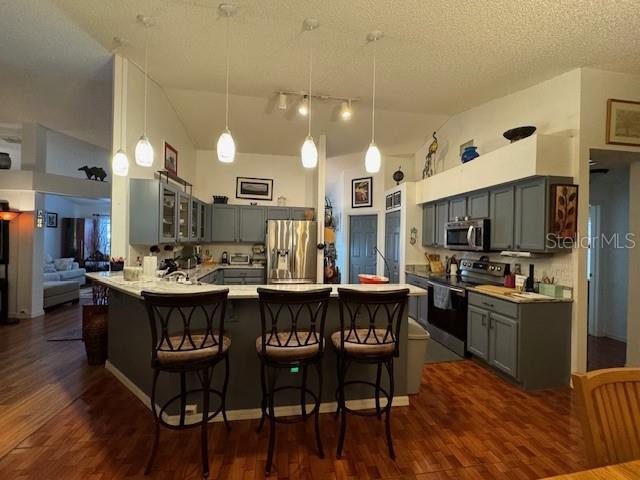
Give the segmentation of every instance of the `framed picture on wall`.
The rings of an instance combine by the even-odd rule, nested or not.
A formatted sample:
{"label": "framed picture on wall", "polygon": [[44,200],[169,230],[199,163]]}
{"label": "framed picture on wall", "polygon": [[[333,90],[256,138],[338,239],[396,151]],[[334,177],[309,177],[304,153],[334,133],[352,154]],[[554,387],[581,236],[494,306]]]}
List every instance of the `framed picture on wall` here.
{"label": "framed picture on wall", "polygon": [[178,153],[177,149],[165,141],[164,144],[164,169],[176,176],[178,175]]}
{"label": "framed picture on wall", "polygon": [[573,185],[557,184],[551,186],[551,217],[550,234],[563,245],[572,244],[576,241],[577,231],[578,193],[578,185]]}
{"label": "framed picture on wall", "polygon": [[607,116],[606,139],[607,144],[634,146],[640,146],[640,102],[614,99],[607,100]]}
{"label": "framed picture on wall", "polygon": [[385,209],[388,210],[392,208],[393,208],[393,194],[387,194],[385,198]]}
{"label": "framed picture on wall", "polygon": [[57,228],[58,224],[58,214],[56,213],[50,212],[46,212],[46,216],[45,223],[46,227],[51,228]]}
{"label": "framed picture on wall", "polygon": [[273,179],[269,179],[246,177],[237,177],[236,186],[236,198],[255,200],[271,201],[273,196]]}
{"label": "framed picture on wall", "polygon": [[372,188],[373,178],[371,177],[365,177],[352,180],[352,208],[357,208],[372,207],[373,186]]}
{"label": "framed picture on wall", "polygon": [[401,191],[398,191],[393,193],[393,208],[396,208],[401,206]]}

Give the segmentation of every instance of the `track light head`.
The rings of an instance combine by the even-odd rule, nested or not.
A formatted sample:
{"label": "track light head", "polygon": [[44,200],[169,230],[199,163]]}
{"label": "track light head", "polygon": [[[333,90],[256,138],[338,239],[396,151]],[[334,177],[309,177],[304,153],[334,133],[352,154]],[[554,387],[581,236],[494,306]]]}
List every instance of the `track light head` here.
{"label": "track light head", "polygon": [[351,104],[351,100],[350,99],[347,101],[343,101],[341,105],[340,114],[341,118],[346,121],[351,119],[353,112]]}
{"label": "track light head", "polygon": [[298,113],[303,116],[307,116],[309,113],[309,108],[308,95],[304,95],[304,96],[298,107]]}
{"label": "track light head", "polygon": [[287,110],[287,95],[286,93],[280,92],[278,96],[278,108],[281,110]]}

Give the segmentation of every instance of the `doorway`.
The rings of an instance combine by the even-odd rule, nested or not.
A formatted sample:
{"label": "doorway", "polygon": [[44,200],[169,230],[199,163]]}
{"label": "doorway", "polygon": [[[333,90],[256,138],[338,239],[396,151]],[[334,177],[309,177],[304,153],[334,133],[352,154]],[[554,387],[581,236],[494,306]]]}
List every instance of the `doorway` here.
{"label": "doorway", "polygon": [[354,215],[350,216],[349,227],[349,283],[354,284],[359,283],[358,274],[376,274],[377,265],[377,261],[375,248],[377,244],[377,215]]}
{"label": "doorway", "polygon": [[389,276],[390,283],[396,284],[400,282],[399,274],[400,262],[400,232],[401,212],[399,210],[385,214],[385,248],[384,253],[386,265],[385,266],[387,270],[384,274]]}

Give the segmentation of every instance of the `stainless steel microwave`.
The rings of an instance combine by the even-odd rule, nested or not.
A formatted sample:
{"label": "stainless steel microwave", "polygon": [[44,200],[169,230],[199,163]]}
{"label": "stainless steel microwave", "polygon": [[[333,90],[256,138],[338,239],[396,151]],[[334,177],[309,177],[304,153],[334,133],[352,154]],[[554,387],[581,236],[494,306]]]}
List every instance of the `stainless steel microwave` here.
{"label": "stainless steel microwave", "polygon": [[486,219],[477,219],[454,221],[446,223],[445,238],[445,242],[446,248],[454,250],[473,251],[490,251],[490,220]]}

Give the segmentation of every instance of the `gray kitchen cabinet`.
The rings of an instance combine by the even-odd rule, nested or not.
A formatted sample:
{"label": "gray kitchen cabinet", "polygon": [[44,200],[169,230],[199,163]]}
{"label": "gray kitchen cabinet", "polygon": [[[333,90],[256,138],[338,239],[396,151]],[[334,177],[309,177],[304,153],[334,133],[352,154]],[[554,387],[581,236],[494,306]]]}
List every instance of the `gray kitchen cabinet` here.
{"label": "gray kitchen cabinet", "polygon": [[509,250],[514,248],[514,187],[512,185],[495,188],[490,190],[490,215],[491,227],[490,244],[492,250]]}
{"label": "gray kitchen cabinet", "polygon": [[265,284],[265,272],[264,268],[226,268],[228,269],[219,270],[221,277],[217,283],[227,285],[260,285]]}
{"label": "gray kitchen cabinet", "polygon": [[445,200],[435,203],[435,233],[434,246],[440,246],[444,247],[446,242],[445,236],[446,234],[446,225],[449,220],[448,209],[449,211],[449,202]]}
{"label": "gray kitchen cabinet", "polygon": [[467,216],[467,197],[457,197],[449,200],[448,210],[449,218],[448,216],[449,221],[453,221],[457,219],[461,220]]}
{"label": "gray kitchen cabinet", "polygon": [[518,369],[518,321],[492,311],[489,316],[489,364],[505,373],[513,378],[517,378]]}
{"label": "gray kitchen cabinet", "polygon": [[467,212],[468,216],[472,219],[488,218],[490,214],[489,209],[489,191],[481,191],[479,192],[470,193],[467,197]]}
{"label": "gray kitchen cabinet", "polygon": [[468,307],[467,348],[470,352],[479,358],[488,361],[489,357],[489,332],[488,328],[489,316],[489,311],[470,305]]}
{"label": "gray kitchen cabinet", "polygon": [[423,206],[422,227],[422,246],[433,246],[435,242],[435,204],[431,203]]}
{"label": "gray kitchen cabinet", "polygon": [[515,249],[526,251],[544,251],[546,246],[547,218],[547,182],[545,178],[537,178],[530,181],[517,183],[515,186]]}
{"label": "gray kitchen cabinet", "polygon": [[199,241],[200,237],[200,206],[201,202],[195,198],[191,197],[190,201],[189,224],[189,242],[195,242]]}
{"label": "gray kitchen cabinet", "polygon": [[[412,298],[417,301],[413,304],[409,304],[409,315],[411,316],[413,310],[414,319],[424,327],[427,328],[428,306],[428,298],[425,294],[425,296],[414,297],[409,297],[409,301],[410,303]],[[409,273],[406,276],[406,282],[411,285],[427,290],[428,288],[428,280],[424,277]]]}
{"label": "gray kitchen cabinet", "polygon": [[265,208],[258,206],[243,206],[245,205],[239,207],[239,228],[238,241],[241,243],[265,243],[265,238],[266,223],[265,216]]}
{"label": "gray kitchen cabinet", "polygon": [[212,207],[212,217],[211,242],[230,243],[236,243],[238,236],[238,217],[239,215],[237,206],[225,204],[214,204]]}
{"label": "gray kitchen cabinet", "polygon": [[191,230],[190,225],[191,213],[191,196],[184,192],[179,192],[178,213],[178,242],[187,242],[191,241]]}
{"label": "gray kitchen cabinet", "polygon": [[208,204],[199,201],[198,208],[199,219],[198,228],[198,241],[203,242],[208,240],[208,228],[209,222],[208,217]]}
{"label": "gray kitchen cabinet", "polygon": [[[293,220],[306,220],[305,216],[305,212],[310,209],[306,207],[291,207],[290,210],[290,219]],[[315,211],[316,210],[312,209],[310,210],[314,210],[314,214],[315,216]]]}
{"label": "gray kitchen cabinet", "polygon": [[408,316],[413,319],[417,321],[418,321],[419,315],[419,299],[420,297],[413,296],[409,296],[408,301]]}
{"label": "gray kitchen cabinet", "polygon": [[177,211],[179,192],[175,186],[150,179],[130,179],[130,186],[129,237],[129,242],[133,245],[139,245],[148,246],[160,243],[174,243],[178,240],[177,229],[178,222]]}
{"label": "gray kitchen cabinet", "polygon": [[290,220],[290,207],[267,207],[267,220]]}

